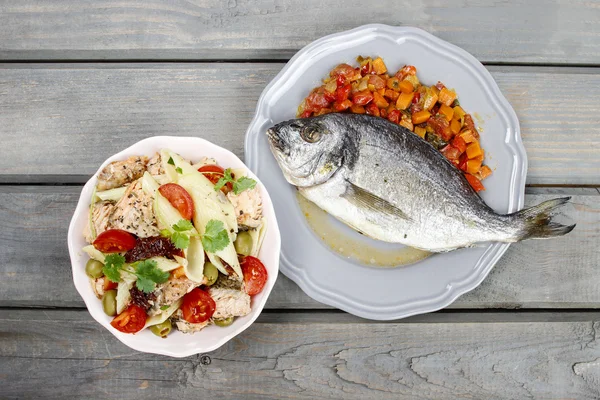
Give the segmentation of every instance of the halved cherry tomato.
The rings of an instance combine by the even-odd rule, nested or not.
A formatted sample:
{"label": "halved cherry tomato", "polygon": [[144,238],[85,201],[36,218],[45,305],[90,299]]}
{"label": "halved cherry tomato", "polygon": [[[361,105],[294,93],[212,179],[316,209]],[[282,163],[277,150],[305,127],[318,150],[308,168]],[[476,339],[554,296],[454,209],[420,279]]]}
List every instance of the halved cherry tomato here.
{"label": "halved cherry tomato", "polygon": [[[217,165],[205,165],[197,170],[205,175],[204,176],[208,179],[215,185],[224,175],[224,168]],[[229,191],[233,190],[233,186],[231,182],[229,182],[221,189],[226,195]]]}
{"label": "halved cherry tomato", "polygon": [[98,250],[104,253],[109,253],[124,252],[130,250],[135,246],[136,238],[129,232],[119,229],[109,229],[99,234],[93,242],[93,246]]}
{"label": "halved cherry tomato", "polygon": [[110,281],[106,276],[104,279],[103,286],[104,293],[105,292],[109,290],[116,289],[117,289],[118,285],[118,283]]}
{"label": "halved cherry tomato", "polygon": [[338,103],[342,103],[343,101],[347,100],[351,90],[352,86],[349,84],[346,85],[338,88],[335,93],[336,99]]}
{"label": "halved cherry tomato", "polygon": [[372,101],[374,97],[372,93],[372,92],[367,89],[365,89],[365,90],[354,93],[353,96],[352,100],[354,104],[363,106],[366,105]]}
{"label": "halved cherry tomato", "polygon": [[396,110],[391,110],[393,111],[390,111],[387,117],[389,121],[396,123],[398,123],[400,119],[400,115],[401,115],[400,111]]}
{"label": "halved cherry tomato", "polygon": [[250,256],[245,256],[240,265],[244,276],[245,290],[248,295],[256,295],[262,291],[268,278],[268,274],[266,269],[262,262],[258,258]]}
{"label": "halved cherry tomato", "polygon": [[170,202],[172,206],[176,208],[184,219],[189,220],[193,219],[194,209],[194,203],[189,193],[180,185],[173,183],[167,183],[159,187],[160,194],[166,198]]}
{"label": "halved cherry tomato", "polygon": [[472,175],[467,173],[465,176],[467,180],[473,189],[477,192],[484,190],[486,190],[484,186],[478,178]]}
{"label": "halved cherry tomato", "polygon": [[132,304],[124,311],[120,314],[114,318],[111,324],[114,328],[122,332],[127,333],[134,333],[138,332],[144,328],[146,322],[147,316],[145,310],[141,307],[137,305]]}
{"label": "halved cherry tomato", "polygon": [[208,293],[198,288],[197,287],[183,297],[183,302],[181,307],[184,319],[188,322],[193,323],[201,323],[206,321],[211,318],[215,311],[216,305],[214,301]]}

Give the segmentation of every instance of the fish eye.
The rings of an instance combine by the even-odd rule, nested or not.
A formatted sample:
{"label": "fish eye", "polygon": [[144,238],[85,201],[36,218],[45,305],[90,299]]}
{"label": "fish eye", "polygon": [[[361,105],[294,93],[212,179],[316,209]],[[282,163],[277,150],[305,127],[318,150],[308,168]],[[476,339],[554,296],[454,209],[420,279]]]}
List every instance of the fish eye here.
{"label": "fish eye", "polygon": [[301,132],[301,137],[307,142],[311,143],[315,143],[319,141],[321,137],[321,132],[315,127],[313,126],[309,126],[304,128]]}

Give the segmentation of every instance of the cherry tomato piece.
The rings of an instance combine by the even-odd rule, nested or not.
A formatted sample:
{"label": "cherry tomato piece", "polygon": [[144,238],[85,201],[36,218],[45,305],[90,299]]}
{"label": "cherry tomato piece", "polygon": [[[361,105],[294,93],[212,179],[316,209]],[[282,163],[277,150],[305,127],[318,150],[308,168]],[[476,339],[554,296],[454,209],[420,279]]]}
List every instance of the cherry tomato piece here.
{"label": "cherry tomato piece", "polygon": [[137,305],[132,304],[124,311],[113,319],[111,323],[113,327],[121,332],[126,333],[134,333],[138,332],[144,328],[146,322],[147,316],[145,310],[141,307]]}
{"label": "cherry tomato piece", "polygon": [[201,323],[206,321],[211,318],[215,311],[216,305],[214,301],[207,292],[198,288],[197,287],[183,297],[183,302],[181,307],[184,319],[188,322],[193,323]]}
{"label": "cherry tomato piece", "polygon": [[366,89],[365,90],[354,93],[353,96],[352,100],[354,104],[363,106],[366,105],[372,101],[374,97],[371,91],[370,91]]}
{"label": "cherry tomato piece", "polygon": [[338,88],[335,93],[336,99],[338,103],[342,103],[343,101],[347,100],[351,90],[352,86],[349,84]]}
{"label": "cherry tomato piece", "polygon": [[[204,176],[208,179],[215,185],[224,175],[224,168],[217,165],[205,165],[197,170],[205,175]],[[221,190],[226,194],[232,190],[233,190],[233,186],[231,182],[228,182]],[[310,117],[310,111],[308,115]]]}
{"label": "cherry tomato piece", "polygon": [[176,208],[184,219],[191,220],[194,214],[194,204],[191,195],[180,185],[173,183],[168,183],[159,187],[160,194],[166,198],[170,202],[172,206]]}
{"label": "cherry tomato piece", "polygon": [[99,234],[93,242],[93,246],[98,250],[104,253],[109,253],[124,252],[130,250],[135,246],[136,238],[129,232],[119,229],[109,229]]}
{"label": "cherry tomato piece", "polygon": [[250,256],[245,256],[240,265],[244,276],[245,290],[248,295],[256,295],[262,291],[268,278],[268,274],[266,269],[262,262],[258,258]]}
{"label": "cherry tomato piece", "polygon": [[390,111],[387,117],[389,121],[396,123],[398,123],[400,119],[401,114],[399,110],[393,110],[391,111]]}
{"label": "cherry tomato piece", "polygon": [[118,283],[110,281],[106,276],[104,279],[103,286],[104,293],[105,292],[109,290],[116,289],[117,289],[118,285]]}

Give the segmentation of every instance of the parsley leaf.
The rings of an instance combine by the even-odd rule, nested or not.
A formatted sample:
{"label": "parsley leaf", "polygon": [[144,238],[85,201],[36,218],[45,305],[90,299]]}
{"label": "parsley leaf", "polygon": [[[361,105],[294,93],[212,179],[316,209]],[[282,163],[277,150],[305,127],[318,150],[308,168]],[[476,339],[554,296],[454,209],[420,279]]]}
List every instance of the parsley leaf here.
{"label": "parsley leaf", "polygon": [[163,237],[169,237],[171,236],[171,232],[167,229],[163,229],[160,231],[160,235]]}
{"label": "parsley leaf", "polygon": [[230,170],[229,168],[224,170],[223,177],[219,179],[215,185],[215,191],[218,191],[229,182],[234,182],[234,179],[231,173],[231,168]]}
{"label": "parsley leaf", "polygon": [[215,185],[215,191],[221,190],[220,189],[229,183],[233,183],[233,192],[237,195],[246,190],[254,188],[256,185],[256,181],[250,178],[243,176],[236,180],[231,173],[231,169],[227,168],[224,172],[223,177],[219,179]]}
{"label": "parsley leaf", "polygon": [[168,309],[169,309],[170,305],[164,305],[159,308],[163,311],[164,311]]}
{"label": "parsley leaf", "polygon": [[169,277],[169,273],[158,268],[156,261],[150,260],[143,260],[145,261],[138,262],[135,268],[135,275],[137,276],[136,287],[146,293],[152,292],[155,288],[157,284],[167,281]]}
{"label": "parsley leaf", "polygon": [[256,181],[250,178],[244,176],[235,181],[233,185],[233,190],[236,195],[237,195],[244,191],[248,189],[253,189],[256,185]]}
{"label": "parsley leaf", "polygon": [[193,227],[192,223],[188,220],[182,219],[175,224],[171,227],[176,231],[179,232],[183,232],[191,230]]}
{"label": "parsley leaf", "polygon": [[181,249],[186,249],[189,245],[190,241],[190,237],[187,235],[183,233],[178,232],[174,232],[171,236],[171,240],[176,248]]}
{"label": "parsley leaf", "polygon": [[176,170],[177,173],[182,174],[183,174],[183,172],[181,168],[179,167],[177,167]]}
{"label": "parsley leaf", "polygon": [[174,161],[171,156],[170,158],[169,156],[168,164],[173,165],[175,165]]}
{"label": "parsley leaf", "polygon": [[120,270],[125,263],[125,257],[119,254],[110,254],[105,257],[105,264],[102,270],[106,278],[113,282],[119,282],[120,278]]}
{"label": "parsley leaf", "polygon": [[204,235],[202,237],[202,243],[204,248],[207,252],[214,253],[224,249],[230,243],[230,239],[227,231],[224,227],[223,222],[216,220],[212,219],[207,223]]}

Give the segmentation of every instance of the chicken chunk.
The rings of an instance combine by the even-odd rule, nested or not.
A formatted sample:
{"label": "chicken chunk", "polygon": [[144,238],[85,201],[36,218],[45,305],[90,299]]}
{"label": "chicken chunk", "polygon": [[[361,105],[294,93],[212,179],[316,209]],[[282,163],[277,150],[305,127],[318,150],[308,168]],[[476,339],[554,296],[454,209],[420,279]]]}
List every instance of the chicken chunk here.
{"label": "chicken chunk", "polygon": [[102,299],[103,296],[105,292],[104,289],[104,282],[106,278],[105,277],[101,277],[96,279],[90,278],[89,278],[92,289],[94,293],[98,299]]}
{"label": "chicken chunk", "polygon": [[208,292],[215,302],[216,306],[215,312],[213,318],[218,319],[222,319],[239,316],[244,316],[251,312],[251,308],[250,304],[251,300],[249,295],[243,291],[239,290],[223,288],[213,288],[211,287]]}
{"label": "chicken chunk", "polygon": [[157,295],[155,302],[156,307],[160,308],[165,305],[170,305],[188,293],[199,284],[184,277],[185,278],[171,279],[160,285],[155,292]]}
{"label": "chicken chunk", "polygon": [[192,323],[188,322],[183,319],[183,312],[179,308],[173,316],[173,320],[178,330],[179,330],[183,333],[193,333],[197,332],[201,330],[209,324],[209,320],[201,323]]}
{"label": "chicken chunk", "polygon": [[160,232],[157,226],[157,222],[152,208],[153,198],[142,190],[142,183],[138,180],[130,185],[121,199],[115,204],[114,209],[109,221],[110,227],[125,230],[142,238],[154,236],[158,236]]}
{"label": "chicken chunk", "polygon": [[162,161],[161,156],[159,152],[158,152],[151,158],[150,158],[147,164],[147,170],[150,174],[154,176],[161,175],[165,173],[164,169],[162,165]]}
{"label": "chicken chunk", "polygon": [[92,231],[89,219],[84,230],[84,237],[88,243],[93,243],[94,237],[107,230],[110,226],[110,218],[114,210],[114,204],[110,202],[106,201],[107,202],[99,202],[95,204],[92,214],[92,222],[95,233],[95,236],[92,235]]}
{"label": "chicken chunk", "polygon": [[227,196],[234,208],[238,224],[244,226],[251,228],[255,228],[260,226],[262,217],[262,199],[258,188],[256,186],[254,189],[246,190],[236,195],[233,191],[229,192]]}
{"label": "chicken chunk", "polygon": [[98,176],[97,187],[97,191],[102,191],[120,187],[124,185],[140,178],[145,171],[148,158],[144,156],[133,156],[125,160],[112,162],[103,169]]}

